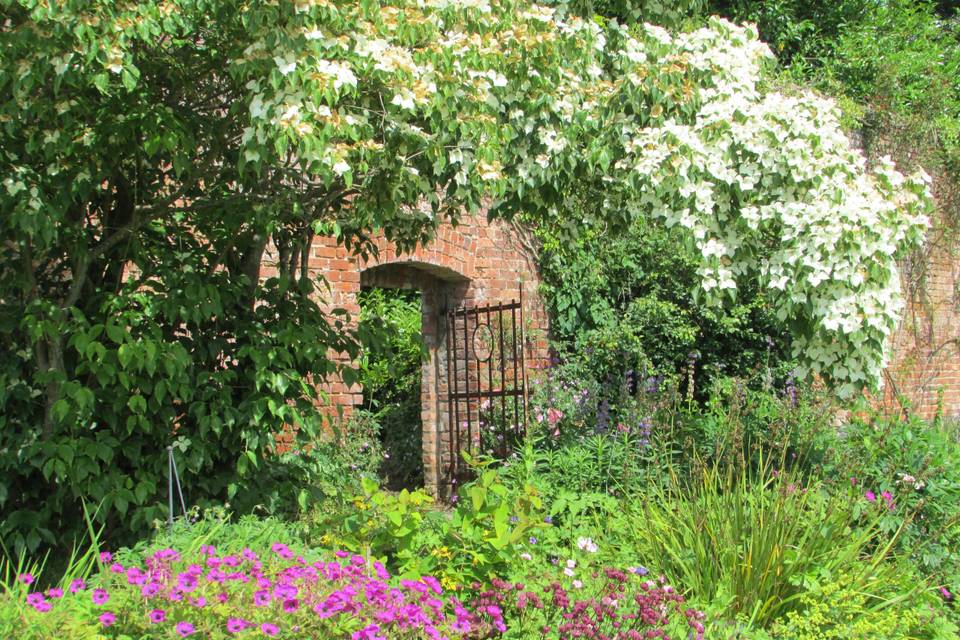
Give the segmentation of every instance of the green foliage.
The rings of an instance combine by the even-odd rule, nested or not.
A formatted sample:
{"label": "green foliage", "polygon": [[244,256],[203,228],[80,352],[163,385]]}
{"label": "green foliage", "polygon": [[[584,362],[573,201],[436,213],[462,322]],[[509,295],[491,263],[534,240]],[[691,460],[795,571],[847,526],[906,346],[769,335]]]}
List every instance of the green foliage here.
{"label": "green foliage", "polygon": [[[900,594],[890,592],[891,584],[876,579],[865,584],[846,574],[841,573],[825,583],[802,593],[798,599],[798,610],[789,612],[771,627],[769,637],[787,640],[844,640],[852,638],[869,638],[879,640],[905,640],[917,638],[944,640],[955,636],[959,628],[942,618],[930,615],[928,607],[920,603],[904,603]],[[909,589],[904,580],[902,584],[901,588]]]}
{"label": "green foliage", "polygon": [[431,509],[433,498],[422,490],[393,492],[383,490],[372,480],[363,480],[363,493],[343,509],[342,516],[308,517],[308,537],[325,545],[333,545],[377,557],[401,576],[417,578],[424,575],[435,575],[447,586],[462,585],[477,581],[485,582],[495,575],[505,575],[531,532],[541,526],[543,502],[533,486],[519,482],[505,484],[494,470],[485,470],[477,479],[461,488],[451,510]]}
{"label": "green foliage", "polygon": [[636,221],[625,233],[613,235],[597,229],[541,224],[536,231],[543,246],[541,257],[542,290],[551,319],[551,327],[565,361],[585,356],[582,374],[585,380],[605,381],[608,376],[619,379],[629,370],[671,376],[681,374],[692,351],[699,352],[698,368],[708,373],[701,385],[717,374],[746,375],[759,368],[786,360],[787,331],[755,289],[744,288],[735,304],[721,307],[707,304],[694,295],[700,262],[677,229],[670,229],[654,220]]}
{"label": "green foliage", "polygon": [[421,297],[418,291],[371,288],[361,291],[359,302],[361,308],[359,333],[363,351],[360,361],[359,383],[363,385],[365,407],[379,426],[380,441],[388,457],[384,458],[380,467],[380,473],[386,485],[392,489],[423,487],[421,403],[421,369],[425,351],[421,334],[422,328]]}
{"label": "green foliage", "polygon": [[780,59],[788,64],[817,64],[834,53],[837,46],[837,41],[847,28],[862,21],[872,12],[879,10],[882,5],[866,0],[815,1],[795,0],[710,0],[708,12],[725,15],[739,22],[756,22],[762,40],[768,43]]}
{"label": "green foliage", "polygon": [[909,554],[922,572],[933,576],[937,584],[946,584],[952,593],[960,587],[960,474],[956,462],[960,453],[960,441],[957,426],[949,424],[934,425],[915,418],[903,419],[866,416],[855,417],[844,427],[830,471],[840,478],[854,478],[863,491],[871,491],[879,497],[883,491],[891,494],[895,508],[886,513],[881,523],[881,530],[888,534],[902,529],[898,540],[902,550]]}

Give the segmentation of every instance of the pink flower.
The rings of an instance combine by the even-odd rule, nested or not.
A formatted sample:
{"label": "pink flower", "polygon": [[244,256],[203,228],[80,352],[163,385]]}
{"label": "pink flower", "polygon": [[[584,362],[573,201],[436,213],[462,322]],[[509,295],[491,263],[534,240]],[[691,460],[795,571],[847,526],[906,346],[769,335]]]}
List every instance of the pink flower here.
{"label": "pink flower", "polygon": [[279,628],[277,625],[270,623],[264,623],[261,625],[261,629],[264,634],[270,637],[276,636],[279,632]]}
{"label": "pink flower", "polygon": [[884,491],[881,495],[886,504],[887,508],[891,511],[895,510],[895,505],[892,494],[888,491]]}
{"label": "pink flower", "polygon": [[949,600],[953,600],[953,594],[944,586],[939,587],[939,591],[944,599]]}
{"label": "pink flower", "polygon": [[180,637],[186,637],[195,633],[195,626],[188,622],[183,621],[176,623],[175,630]]}
{"label": "pink flower", "polygon": [[105,604],[110,598],[109,594],[106,590],[98,588],[93,591],[92,596],[92,600],[95,604],[100,605]]}
{"label": "pink flower", "polygon": [[84,580],[78,578],[73,580],[70,584],[69,589],[70,593],[77,593],[78,591],[85,590],[86,586]]}
{"label": "pink flower", "polygon": [[871,491],[866,491],[864,495],[864,496],[867,501],[872,503],[876,501],[876,497],[874,493]]}
{"label": "pink flower", "polygon": [[547,420],[550,425],[555,426],[564,416],[563,412],[558,409],[552,407],[547,409],[547,415],[546,413]]}
{"label": "pink flower", "polygon": [[166,617],[165,611],[160,609],[155,609],[149,612],[148,616],[152,624],[158,624],[164,621]]}
{"label": "pink flower", "polygon": [[25,573],[18,575],[18,579],[22,584],[29,585],[34,582],[34,576],[29,573]]}
{"label": "pink flower", "polygon": [[105,564],[112,562],[112,553],[105,551],[99,554],[99,558],[100,562]]}
{"label": "pink flower", "polygon": [[117,617],[113,613],[108,611],[100,615],[98,619],[104,627],[109,627],[115,623]]}

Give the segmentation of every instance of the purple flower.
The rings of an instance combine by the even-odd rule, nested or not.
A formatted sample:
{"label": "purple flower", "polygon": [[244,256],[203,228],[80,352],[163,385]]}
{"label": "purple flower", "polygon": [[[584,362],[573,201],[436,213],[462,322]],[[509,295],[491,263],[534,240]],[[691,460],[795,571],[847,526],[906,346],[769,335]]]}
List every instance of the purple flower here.
{"label": "purple flower", "polygon": [[186,637],[193,634],[195,631],[195,626],[188,622],[182,621],[176,624],[175,629],[176,633],[182,637]]}
{"label": "purple flower", "polygon": [[104,627],[109,627],[115,623],[117,617],[113,613],[108,611],[100,615],[98,619]]}
{"label": "purple flower", "polygon": [[264,623],[261,625],[261,629],[264,634],[270,637],[276,636],[279,632],[279,628],[277,625],[270,623]]}
{"label": "purple flower", "polygon": [[110,598],[109,594],[105,589],[98,588],[93,591],[92,596],[92,600],[95,604],[100,605],[105,604]]}
{"label": "purple flower", "polygon": [[152,624],[158,624],[164,621],[166,617],[166,611],[159,609],[155,609],[150,611],[148,615],[150,620]]}
{"label": "purple flower", "polygon": [[642,566],[638,566],[631,569],[633,573],[637,574],[635,575],[645,576],[649,573],[648,569]]}
{"label": "purple flower", "polygon": [[939,587],[939,591],[943,598],[947,600],[953,600],[953,594],[944,586]]}
{"label": "purple flower", "polygon": [[537,538],[533,536],[532,535],[529,539],[529,543],[532,545],[538,544],[537,543]]}
{"label": "purple flower", "polygon": [[552,524],[553,520],[552,521],[552,516],[548,515],[544,517],[544,522],[548,524]]}
{"label": "purple flower", "polygon": [[54,599],[58,599],[63,597],[63,590],[60,588],[50,588],[46,593],[47,596]]}
{"label": "purple flower", "polygon": [[298,609],[299,605],[299,601],[294,598],[284,600],[283,605],[283,610],[288,613],[294,612]]}
{"label": "purple flower", "polygon": [[84,580],[78,578],[73,580],[70,584],[69,589],[70,593],[77,593],[78,591],[85,590],[86,586]]}
{"label": "purple flower", "polygon": [[112,553],[105,551],[99,554],[99,558],[100,562],[105,564],[112,562]]}
{"label": "purple flower", "polygon": [[29,585],[34,582],[34,576],[29,573],[25,573],[18,575],[18,579],[22,584]]}
{"label": "purple flower", "polygon": [[867,501],[872,503],[876,501],[876,497],[874,493],[871,491],[866,491],[864,495],[864,496]]}

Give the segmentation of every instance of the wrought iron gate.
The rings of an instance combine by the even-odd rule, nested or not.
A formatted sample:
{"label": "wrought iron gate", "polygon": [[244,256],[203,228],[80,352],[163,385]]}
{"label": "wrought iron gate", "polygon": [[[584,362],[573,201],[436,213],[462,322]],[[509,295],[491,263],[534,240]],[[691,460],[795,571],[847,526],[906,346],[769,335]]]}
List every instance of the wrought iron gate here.
{"label": "wrought iron gate", "polygon": [[523,304],[521,300],[470,307],[464,306],[447,312],[447,340],[448,454],[444,483],[459,483],[468,477],[469,469],[460,454],[465,451],[472,456],[479,454],[491,455],[503,459],[510,455],[527,429],[527,396],[523,346]]}

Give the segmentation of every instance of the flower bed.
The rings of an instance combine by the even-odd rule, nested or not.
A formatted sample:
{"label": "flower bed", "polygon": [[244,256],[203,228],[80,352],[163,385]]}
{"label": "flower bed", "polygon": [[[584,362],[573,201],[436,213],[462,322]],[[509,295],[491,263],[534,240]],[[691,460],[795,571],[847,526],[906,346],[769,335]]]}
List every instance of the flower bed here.
{"label": "flower bed", "polygon": [[610,569],[584,576],[586,587],[579,580],[575,597],[558,581],[541,581],[531,586],[494,579],[490,590],[479,584],[448,595],[435,578],[396,579],[381,563],[341,551],[325,558],[299,554],[281,542],[262,555],[248,548],[237,554],[218,555],[213,547],[204,545],[193,553],[166,548],[148,554],[141,563],[119,563],[109,552],[100,554],[101,573],[87,579],[66,577],[60,587],[31,591],[35,579],[28,573],[18,577],[26,593],[22,618],[40,638],[56,629],[61,637],[88,637],[91,633],[111,637],[231,638],[236,637],[335,638],[370,640],[401,638],[440,638],[543,637],[670,638],[668,628],[690,630],[692,637],[703,638],[702,613],[682,608],[683,598],[663,580],[647,580],[638,574]]}

